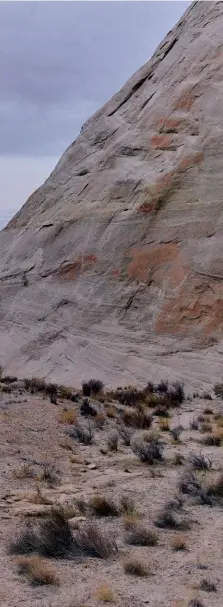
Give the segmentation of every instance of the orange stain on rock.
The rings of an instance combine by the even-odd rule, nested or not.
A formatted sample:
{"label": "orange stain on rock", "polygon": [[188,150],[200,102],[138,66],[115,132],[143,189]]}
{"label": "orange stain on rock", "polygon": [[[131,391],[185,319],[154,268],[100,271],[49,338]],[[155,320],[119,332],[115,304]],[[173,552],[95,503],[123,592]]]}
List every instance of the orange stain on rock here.
{"label": "orange stain on rock", "polygon": [[87,255],[80,258],[76,260],[77,261],[67,263],[60,267],[56,273],[56,274],[60,279],[69,281],[72,280],[76,279],[81,273],[91,268],[93,264],[97,261],[97,257],[94,255]]}
{"label": "orange stain on rock", "polygon": [[189,92],[190,93],[183,93],[179,98],[175,106],[175,109],[178,110],[183,110],[187,111],[190,110],[196,98],[197,97],[193,94]]}
{"label": "orange stain on rock", "polygon": [[152,203],[144,203],[139,206],[141,207],[138,207],[137,212],[141,212],[147,214],[148,214],[152,213],[155,209],[155,205]]}
{"label": "orange stain on rock", "polygon": [[201,163],[204,157],[203,152],[197,152],[195,153],[182,159],[179,164],[179,170],[186,170],[191,167],[198,165]]}
{"label": "orange stain on rock", "polygon": [[176,295],[169,300],[165,302],[157,319],[155,329],[158,334],[164,333],[184,335],[184,336],[191,335],[195,328],[197,336],[200,332],[201,337],[206,336],[214,336],[218,331],[223,329],[223,285],[219,283],[213,282],[211,286],[207,283],[203,284],[190,276]]}
{"label": "orange stain on rock", "polygon": [[158,119],[155,124],[156,128],[158,128],[160,132],[167,133],[176,132],[178,128],[181,124],[183,119],[179,118],[164,117],[159,119]]}
{"label": "orange stain on rock", "polygon": [[172,138],[171,136],[166,134],[164,135],[160,135],[154,135],[151,139],[151,144],[153,148],[158,149],[168,149],[172,142]]}
{"label": "orange stain on rock", "polygon": [[167,244],[163,244],[153,247],[149,245],[142,248],[134,248],[130,253],[132,259],[128,267],[128,275],[130,278],[146,282],[150,276],[155,277],[156,273],[166,269],[169,263],[174,261],[179,253],[179,246],[175,243],[169,243]]}

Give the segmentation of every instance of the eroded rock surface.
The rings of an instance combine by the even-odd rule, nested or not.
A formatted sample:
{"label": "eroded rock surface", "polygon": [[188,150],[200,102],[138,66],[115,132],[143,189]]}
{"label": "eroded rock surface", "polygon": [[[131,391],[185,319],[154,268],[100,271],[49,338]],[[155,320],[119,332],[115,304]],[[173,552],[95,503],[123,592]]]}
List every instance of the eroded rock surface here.
{"label": "eroded rock surface", "polygon": [[144,381],[149,377],[180,377],[195,386],[221,378],[223,322],[223,241],[222,237],[223,213],[223,2],[194,2],[177,25],[165,38],[150,61],[143,66],[110,101],[84,125],[78,138],[66,151],[45,184],[34,193],[0,235],[1,264],[1,300],[0,307],[1,329],[1,361],[8,371],[21,375],[40,375],[75,385],[90,375],[101,376],[108,384]]}

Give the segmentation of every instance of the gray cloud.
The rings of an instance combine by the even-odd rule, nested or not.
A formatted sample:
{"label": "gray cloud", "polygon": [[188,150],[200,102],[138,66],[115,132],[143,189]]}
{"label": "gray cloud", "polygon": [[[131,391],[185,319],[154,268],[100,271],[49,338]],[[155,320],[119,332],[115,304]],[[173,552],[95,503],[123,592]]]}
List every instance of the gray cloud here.
{"label": "gray cloud", "polygon": [[59,155],[64,149],[77,135],[84,121],[124,84],[125,80],[149,58],[162,38],[180,17],[190,2],[141,2],[0,2],[0,155],[8,156],[25,155],[38,156]]}

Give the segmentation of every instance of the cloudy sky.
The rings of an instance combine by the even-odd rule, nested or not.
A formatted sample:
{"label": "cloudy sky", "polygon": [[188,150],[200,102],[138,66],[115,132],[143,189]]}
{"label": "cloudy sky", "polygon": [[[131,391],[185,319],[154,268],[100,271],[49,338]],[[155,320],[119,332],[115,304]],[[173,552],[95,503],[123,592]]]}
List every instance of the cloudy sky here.
{"label": "cloudy sky", "polygon": [[84,121],[124,84],[128,77],[149,59],[158,44],[179,18],[190,3],[182,1],[148,2],[106,2],[37,2],[6,1],[0,1],[0,207],[0,229],[25,201],[29,194],[46,179],[66,147],[76,138]]}

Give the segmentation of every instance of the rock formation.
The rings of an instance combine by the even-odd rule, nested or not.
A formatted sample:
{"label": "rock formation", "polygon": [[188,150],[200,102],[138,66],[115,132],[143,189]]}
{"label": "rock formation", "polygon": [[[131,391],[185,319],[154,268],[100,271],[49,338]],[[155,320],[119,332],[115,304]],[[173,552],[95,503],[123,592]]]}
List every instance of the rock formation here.
{"label": "rock formation", "polygon": [[36,191],[0,234],[1,268],[0,334],[1,338],[0,361],[8,371],[23,376],[39,375],[76,386],[84,378],[99,377],[108,384],[139,382],[160,377],[183,378],[188,385],[201,386],[222,378],[221,364],[223,337],[223,85],[223,2],[194,2],[160,45],[150,61],[142,67],[108,103],[86,122],[75,142],[71,144],[44,185]]}

